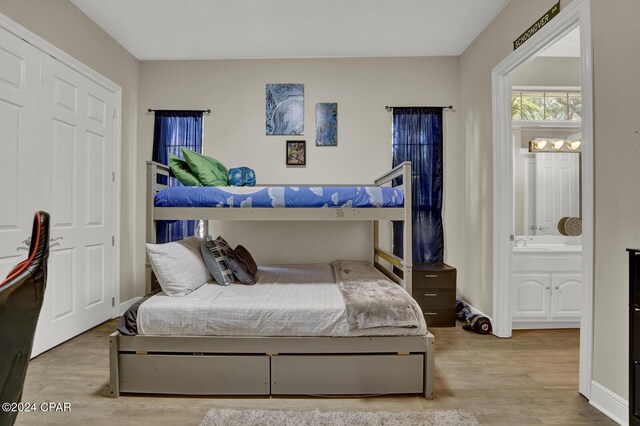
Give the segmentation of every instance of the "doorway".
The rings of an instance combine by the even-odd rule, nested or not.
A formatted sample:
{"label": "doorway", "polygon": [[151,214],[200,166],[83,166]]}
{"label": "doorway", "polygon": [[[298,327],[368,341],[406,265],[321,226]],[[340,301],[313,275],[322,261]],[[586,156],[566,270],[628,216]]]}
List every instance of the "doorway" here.
{"label": "doorway", "polygon": [[544,50],[574,31],[579,31],[580,44],[581,148],[581,178],[580,186],[582,230],[581,242],[582,252],[580,271],[581,276],[580,357],[579,392],[590,398],[592,356],[593,314],[593,124],[593,89],[591,45],[590,0],[574,0],[556,17],[496,67],[492,72],[494,132],[494,187],[493,272],[494,276],[493,307],[494,333],[499,337],[508,338],[512,333],[513,296],[512,291],[512,269],[515,222],[514,215],[514,151],[512,109],[512,76],[521,68],[531,62]]}

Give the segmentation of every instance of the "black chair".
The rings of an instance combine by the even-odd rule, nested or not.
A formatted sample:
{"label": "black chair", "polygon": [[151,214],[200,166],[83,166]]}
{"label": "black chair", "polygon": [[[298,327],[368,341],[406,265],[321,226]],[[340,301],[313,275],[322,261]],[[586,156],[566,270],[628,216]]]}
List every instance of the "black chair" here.
{"label": "black chair", "polygon": [[[0,284],[0,403],[20,403],[22,396],[23,386],[31,354],[35,331],[43,301],[47,275],[47,264],[49,253],[49,214],[41,211],[35,214],[32,232],[28,258],[16,266]],[[6,412],[0,409],[0,425],[13,425],[17,416],[17,412]]]}

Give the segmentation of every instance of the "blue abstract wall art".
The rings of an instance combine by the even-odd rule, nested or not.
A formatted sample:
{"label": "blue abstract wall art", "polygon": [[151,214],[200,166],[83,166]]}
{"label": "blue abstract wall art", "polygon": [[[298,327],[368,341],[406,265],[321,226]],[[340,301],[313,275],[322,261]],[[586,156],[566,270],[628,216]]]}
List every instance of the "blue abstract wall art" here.
{"label": "blue abstract wall art", "polygon": [[304,132],[304,84],[266,84],[266,135],[302,135]]}
{"label": "blue abstract wall art", "polygon": [[337,103],[316,103],[316,146],[337,146],[337,120],[338,108]]}

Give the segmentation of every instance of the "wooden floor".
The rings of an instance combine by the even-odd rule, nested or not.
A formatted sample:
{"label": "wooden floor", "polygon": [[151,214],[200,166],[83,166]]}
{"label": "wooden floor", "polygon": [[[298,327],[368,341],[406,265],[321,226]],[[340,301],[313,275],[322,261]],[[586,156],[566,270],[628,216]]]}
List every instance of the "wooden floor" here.
{"label": "wooden floor", "polygon": [[492,336],[481,336],[455,328],[435,328],[430,330],[436,337],[436,400],[429,401],[417,396],[361,398],[228,398],[145,396],[122,396],[116,400],[108,397],[108,335],[115,330],[116,321],[110,321],[34,359],[29,367],[23,398],[24,402],[71,402],[71,413],[23,413],[18,416],[17,425],[179,425],[198,425],[209,408],[223,408],[319,409],[328,411],[379,410],[401,411],[406,410],[461,409],[473,413],[482,424],[521,425],[548,424],[559,425],[590,424],[616,424],[588,404],[587,400],[578,394],[578,368],[579,330],[553,330],[515,331],[512,339],[499,339]]}

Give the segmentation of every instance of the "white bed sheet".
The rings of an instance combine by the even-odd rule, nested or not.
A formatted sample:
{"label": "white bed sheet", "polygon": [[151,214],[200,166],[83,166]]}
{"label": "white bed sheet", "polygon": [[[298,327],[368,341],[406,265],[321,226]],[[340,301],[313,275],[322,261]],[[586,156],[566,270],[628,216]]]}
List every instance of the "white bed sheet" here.
{"label": "white bed sheet", "polygon": [[286,265],[260,266],[257,276],[257,283],[252,286],[233,284],[227,287],[220,286],[215,283],[209,283],[182,297],[170,297],[160,293],[150,298],[141,305],[138,311],[138,335],[276,336],[379,336],[426,335],[426,325],[422,317],[419,328],[393,328],[387,327],[362,330],[349,330],[346,319],[346,309],[340,289],[336,283],[331,264],[309,264],[305,265]]}

